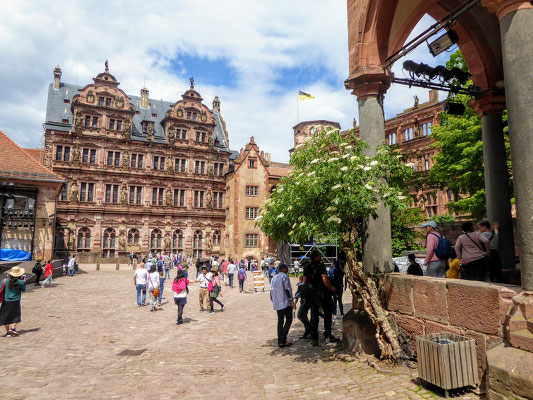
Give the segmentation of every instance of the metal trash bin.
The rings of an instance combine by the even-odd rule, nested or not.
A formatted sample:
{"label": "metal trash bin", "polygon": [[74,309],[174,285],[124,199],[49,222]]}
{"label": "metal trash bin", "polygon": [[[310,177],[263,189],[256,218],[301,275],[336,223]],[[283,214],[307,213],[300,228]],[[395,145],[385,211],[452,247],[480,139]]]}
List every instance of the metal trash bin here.
{"label": "metal trash bin", "polygon": [[476,349],[474,340],[466,337],[450,333],[436,333],[416,337],[416,344],[418,359],[418,374],[421,379],[437,386],[445,390],[446,399],[448,396],[448,390],[469,386],[475,386],[479,385],[479,379],[477,365]]}

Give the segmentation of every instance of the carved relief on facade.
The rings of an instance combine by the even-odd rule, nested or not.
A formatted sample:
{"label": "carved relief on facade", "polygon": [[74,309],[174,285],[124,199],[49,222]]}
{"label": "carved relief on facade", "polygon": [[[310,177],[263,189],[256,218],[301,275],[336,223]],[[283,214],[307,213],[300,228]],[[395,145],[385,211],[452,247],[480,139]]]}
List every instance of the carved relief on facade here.
{"label": "carved relief on facade", "polygon": [[128,168],[130,167],[130,159],[129,152],[127,151],[125,151],[123,157],[123,168],[127,169]]}
{"label": "carved relief on facade", "polygon": [[70,202],[77,203],[78,199],[78,188],[76,182],[74,182],[71,187],[70,194]]}

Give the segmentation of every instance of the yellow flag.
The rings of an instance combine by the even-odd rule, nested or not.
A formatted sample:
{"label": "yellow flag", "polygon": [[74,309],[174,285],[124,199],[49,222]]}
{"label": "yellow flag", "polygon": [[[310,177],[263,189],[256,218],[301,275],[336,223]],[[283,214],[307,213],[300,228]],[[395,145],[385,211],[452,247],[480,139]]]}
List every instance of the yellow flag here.
{"label": "yellow flag", "polygon": [[315,97],[310,94],[300,91],[299,92],[298,98],[301,100],[305,100],[314,99]]}

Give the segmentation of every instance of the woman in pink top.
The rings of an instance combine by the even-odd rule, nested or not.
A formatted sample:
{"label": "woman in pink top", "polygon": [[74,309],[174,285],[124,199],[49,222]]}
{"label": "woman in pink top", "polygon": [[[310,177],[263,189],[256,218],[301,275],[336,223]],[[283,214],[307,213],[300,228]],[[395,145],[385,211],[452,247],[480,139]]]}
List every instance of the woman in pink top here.
{"label": "woman in pink top", "polygon": [[455,249],[462,266],[460,274],[461,279],[485,281],[488,271],[488,263],[490,255],[490,244],[488,239],[484,236],[473,230],[473,224],[470,222],[466,222],[461,225],[463,233],[457,240],[455,245]]}
{"label": "woman in pink top", "polygon": [[177,320],[176,324],[179,325],[183,323],[183,318],[182,318],[184,307],[187,302],[188,287],[189,281],[185,276],[183,269],[178,269],[176,278],[174,280],[172,286],[172,290],[174,293],[174,301],[178,308],[178,313]]}
{"label": "woman in pink top", "polygon": [[[218,273],[218,268],[214,267],[211,269],[212,277],[210,284],[212,289],[209,294],[210,306],[210,310],[208,314],[214,314],[214,304],[215,302],[221,306],[221,311],[224,311],[225,307],[223,303],[218,300],[218,295],[221,294],[221,286],[220,277]],[[209,291],[209,286],[208,289]]]}

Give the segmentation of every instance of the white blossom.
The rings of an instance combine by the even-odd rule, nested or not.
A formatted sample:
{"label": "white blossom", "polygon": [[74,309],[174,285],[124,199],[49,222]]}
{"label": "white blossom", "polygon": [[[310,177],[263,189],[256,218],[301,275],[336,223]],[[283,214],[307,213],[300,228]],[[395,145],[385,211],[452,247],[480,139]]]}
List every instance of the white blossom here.
{"label": "white blossom", "polygon": [[256,217],[255,220],[261,220],[263,218],[262,215],[260,215]]}
{"label": "white blossom", "polygon": [[314,176],[316,173],[317,172],[313,171],[307,174],[310,178],[311,177]]}
{"label": "white blossom", "polygon": [[415,166],[415,164],[411,162],[409,163],[407,163],[404,165],[411,168]]}
{"label": "white blossom", "polygon": [[370,162],[370,166],[373,167],[378,165],[379,164],[377,160],[373,160],[375,161]]}
{"label": "white blossom", "polygon": [[344,142],[339,145],[342,147],[349,145],[348,144]]}
{"label": "white blossom", "polygon": [[302,227],[306,226],[306,222],[305,221],[301,223],[300,226],[301,227]]}
{"label": "white blossom", "polygon": [[354,160],[358,159],[358,157],[354,155],[355,156],[350,157],[351,162],[352,161],[356,161]]}
{"label": "white blossom", "polygon": [[341,171],[345,172],[348,171],[348,167],[346,166],[345,166],[341,168]]}
{"label": "white blossom", "polygon": [[339,158],[335,157],[328,159],[328,163],[329,162],[331,163],[339,160]]}
{"label": "white blossom", "polygon": [[399,200],[403,200],[407,199],[407,197],[402,195],[399,195],[398,198]]}
{"label": "white blossom", "polygon": [[293,208],[293,206],[291,205],[286,209],[289,211],[291,211]]}
{"label": "white blossom", "polygon": [[282,214],[281,212],[277,217],[278,219],[282,219],[284,216],[283,212]]}
{"label": "white blossom", "polygon": [[365,166],[363,169],[363,171],[370,171],[372,168],[369,166]]}
{"label": "white blossom", "polygon": [[332,217],[328,218],[327,222],[332,222],[341,223],[341,219],[336,216],[330,216]]}
{"label": "white blossom", "polygon": [[295,146],[296,151],[297,150],[303,147],[303,144],[297,144],[299,145]]}
{"label": "white blossom", "polygon": [[341,185],[339,184],[335,185],[331,188],[334,190],[342,188],[341,187]]}
{"label": "white blossom", "polygon": [[356,167],[359,169],[364,169],[364,166],[360,164]]}
{"label": "white blossom", "polygon": [[320,161],[318,158],[313,160],[309,163],[311,164],[314,164],[319,162]]}
{"label": "white blossom", "polygon": [[345,149],[348,150],[352,149],[354,147],[351,145],[347,145]]}
{"label": "white blossom", "polygon": [[366,185],[365,183],[365,188],[369,190],[372,190],[373,188],[373,186],[368,183]]}
{"label": "white blossom", "polygon": [[351,156],[350,155],[349,153],[342,156],[343,159],[346,159]]}
{"label": "white blossom", "polygon": [[336,211],[338,209],[334,206],[330,206],[325,210],[328,212]]}
{"label": "white blossom", "polygon": [[338,198],[334,198],[332,202],[332,203],[337,205],[339,200]]}

